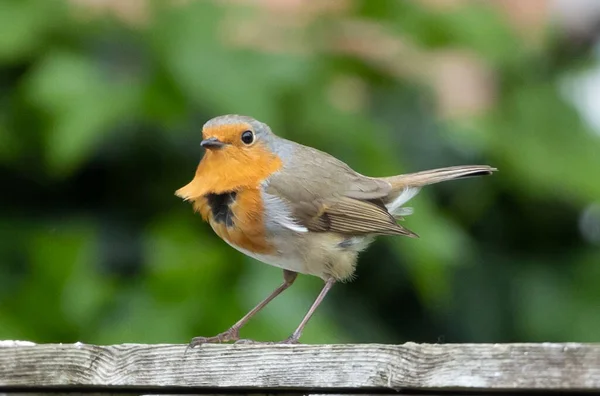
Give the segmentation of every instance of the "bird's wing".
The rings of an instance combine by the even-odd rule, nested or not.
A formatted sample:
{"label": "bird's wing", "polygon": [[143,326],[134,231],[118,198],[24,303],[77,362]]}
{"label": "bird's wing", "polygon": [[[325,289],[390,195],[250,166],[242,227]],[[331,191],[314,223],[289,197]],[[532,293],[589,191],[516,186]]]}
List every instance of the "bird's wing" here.
{"label": "bird's wing", "polygon": [[372,234],[416,236],[414,233],[399,225],[383,204],[383,198],[389,194],[392,186],[386,181],[371,178],[358,174],[341,161],[317,150],[305,148],[302,164],[289,164],[284,169],[270,177],[265,184],[265,192],[278,197],[286,202],[295,221],[313,232],[334,232],[350,235],[361,235]]}
{"label": "bird's wing", "polygon": [[301,201],[291,202],[294,217],[311,232],[335,232],[350,235],[364,235],[371,234],[416,236],[414,233],[398,224],[395,219],[385,208],[372,201],[364,201],[347,197],[329,197],[331,198],[311,201]]}

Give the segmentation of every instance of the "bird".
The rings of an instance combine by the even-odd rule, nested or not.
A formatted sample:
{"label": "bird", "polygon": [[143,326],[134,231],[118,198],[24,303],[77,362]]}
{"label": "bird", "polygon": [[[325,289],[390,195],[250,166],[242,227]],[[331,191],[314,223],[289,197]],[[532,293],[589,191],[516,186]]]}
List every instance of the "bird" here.
{"label": "bird", "polygon": [[396,235],[417,238],[417,234],[398,223],[413,210],[404,206],[423,186],[450,180],[491,174],[498,169],[485,165],[454,166],[386,177],[368,177],[357,172],[344,162],[323,151],[291,141],[276,135],[267,124],[248,116],[229,114],[210,119],[203,125],[201,146],[205,151],[190,182],[176,191],[175,195],[191,203],[194,208],[222,240],[243,254],[283,270],[283,282],[269,295],[227,330],[215,336],[193,338],[188,346],[193,347],[208,343],[261,343],[261,341],[240,338],[240,329],[270,302],[293,284],[299,274],[311,275],[323,279],[324,286],[294,332],[282,341],[266,341],[272,344],[298,344],[305,326],[334,284],[351,280],[355,271],[358,255],[372,243],[378,235]]}

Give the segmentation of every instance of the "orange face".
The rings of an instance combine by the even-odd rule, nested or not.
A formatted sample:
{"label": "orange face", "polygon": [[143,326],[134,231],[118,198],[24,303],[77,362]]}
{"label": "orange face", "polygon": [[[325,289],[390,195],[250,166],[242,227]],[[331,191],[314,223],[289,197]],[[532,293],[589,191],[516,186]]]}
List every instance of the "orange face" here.
{"label": "orange face", "polygon": [[202,135],[204,139],[216,138],[220,142],[230,146],[241,147],[250,146],[242,141],[242,134],[247,131],[253,133],[252,126],[247,123],[237,123],[235,124],[227,124],[211,126],[203,128]]}
{"label": "orange face", "polygon": [[244,123],[237,123],[205,127],[203,131],[204,139],[202,145],[206,148],[206,152],[197,169],[194,179],[187,185],[178,190],[175,194],[186,199],[195,199],[210,193],[218,194],[247,189],[258,189],[260,183],[282,167],[282,160],[268,149],[266,145],[257,140],[251,125]]}

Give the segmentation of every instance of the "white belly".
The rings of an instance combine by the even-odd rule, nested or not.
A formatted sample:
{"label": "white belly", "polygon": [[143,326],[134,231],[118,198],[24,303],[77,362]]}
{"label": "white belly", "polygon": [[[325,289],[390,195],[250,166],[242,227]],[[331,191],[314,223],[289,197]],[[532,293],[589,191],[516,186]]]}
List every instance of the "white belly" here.
{"label": "white belly", "polygon": [[245,249],[232,244],[225,240],[230,246],[242,253],[263,263],[265,263],[273,266],[279,268],[299,273],[310,274],[306,271],[306,267],[303,261],[287,257],[264,254],[256,253],[251,252]]}

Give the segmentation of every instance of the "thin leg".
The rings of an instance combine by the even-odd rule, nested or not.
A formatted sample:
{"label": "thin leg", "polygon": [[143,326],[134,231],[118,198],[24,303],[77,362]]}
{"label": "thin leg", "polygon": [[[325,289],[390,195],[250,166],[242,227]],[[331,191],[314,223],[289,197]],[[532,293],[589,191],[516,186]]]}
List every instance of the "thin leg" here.
{"label": "thin leg", "polygon": [[304,328],[310,319],[329,291],[335,282],[335,279],[332,278],[328,279],[323,288],[297,328],[291,336],[282,343],[293,344],[298,343],[299,338],[302,334]]}
{"label": "thin leg", "polygon": [[239,331],[250,319],[267,305],[271,301],[285,290],[291,286],[297,277],[297,273],[292,271],[284,270],[283,272],[284,282],[268,296],[231,327],[231,328],[224,332],[212,337],[196,337],[192,339],[189,345],[191,348],[206,343],[219,343],[239,340]]}

